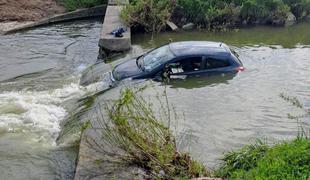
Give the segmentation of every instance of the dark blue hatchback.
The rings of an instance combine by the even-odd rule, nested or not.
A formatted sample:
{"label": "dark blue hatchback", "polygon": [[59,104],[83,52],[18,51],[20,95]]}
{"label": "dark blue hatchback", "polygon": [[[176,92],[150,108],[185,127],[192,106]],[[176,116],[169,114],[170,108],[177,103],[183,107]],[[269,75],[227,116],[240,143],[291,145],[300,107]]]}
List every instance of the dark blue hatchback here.
{"label": "dark blue hatchback", "polygon": [[204,76],[227,73],[236,73],[244,70],[242,62],[238,59],[238,55],[225,44],[220,42],[198,41],[185,41],[183,42],[176,42],[164,45],[148,52],[136,58],[117,65],[112,72],[112,78],[115,80],[121,80],[127,78],[139,79],[152,78],[164,78],[162,77],[174,78],[188,76]]}

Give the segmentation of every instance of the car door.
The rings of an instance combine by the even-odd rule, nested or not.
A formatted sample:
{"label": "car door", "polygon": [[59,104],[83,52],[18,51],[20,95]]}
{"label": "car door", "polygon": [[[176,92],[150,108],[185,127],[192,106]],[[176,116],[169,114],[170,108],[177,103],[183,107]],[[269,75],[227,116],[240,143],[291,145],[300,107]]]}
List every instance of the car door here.
{"label": "car door", "polygon": [[188,57],[185,57],[171,63],[166,64],[164,72],[168,73],[170,78],[174,79],[178,79],[180,78],[182,79],[187,77],[188,76],[201,76],[199,75],[203,72],[205,65],[205,64],[203,61],[202,56],[192,56]]}

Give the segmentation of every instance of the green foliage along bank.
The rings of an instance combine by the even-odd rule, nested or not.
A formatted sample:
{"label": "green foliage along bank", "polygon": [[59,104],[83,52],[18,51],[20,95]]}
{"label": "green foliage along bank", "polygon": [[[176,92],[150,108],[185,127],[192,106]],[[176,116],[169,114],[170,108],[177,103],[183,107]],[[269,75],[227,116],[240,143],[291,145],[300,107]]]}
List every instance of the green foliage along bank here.
{"label": "green foliage along bank", "polygon": [[295,19],[302,19],[310,14],[310,0],[132,0],[124,9],[122,13],[122,17],[131,27],[143,27],[147,31],[157,32],[164,29],[164,25],[168,19],[180,26],[190,22],[202,28],[206,28],[210,30],[215,29],[221,29],[230,28],[242,25],[251,24],[261,24],[284,25],[288,17],[293,15]]}
{"label": "green foliage along bank", "polygon": [[310,179],[310,139],[302,137],[300,137],[292,141],[284,142],[276,145],[272,147],[270,147],[261,141],[253,145],[249,145],[245,147],[238,151],[229,153],[225,155],[223,159],[224,163],[219,169],[216,174],[217,176],[224,177],[230,179],[271,179],[278,180],[276,179],[297,180],[303,180]]}
{"label": "green foliage along bank", "polygon": [[107,4],[108,0],[57,0],[62,4],[63,4],[67,11],[71,11],[81,8],[88,8],[99,5],[103,4]]}
{"label": "green foliage along bank", "polygon": [[296,139],[279,143],[273,146],[266,145],[266,142],[258,140],[255,144],[245,146],[239,150],[227,153],[223,159],[223,163],[219,169],[214,173],[218,176],[229,179],[267,179],[276,180],[280,179],[291,180],[306,180],[310,179],[310,131],[307,131],[303,124],[302,119],[305,120],[310,117],[310,109],[306,109],[296,97],[291,97],[281,92],[280,97],[293,106],[304,111],[304,113],[296,116],[288,114],[288,118],[292,120],[296,120],[298,127],[298,135]]}

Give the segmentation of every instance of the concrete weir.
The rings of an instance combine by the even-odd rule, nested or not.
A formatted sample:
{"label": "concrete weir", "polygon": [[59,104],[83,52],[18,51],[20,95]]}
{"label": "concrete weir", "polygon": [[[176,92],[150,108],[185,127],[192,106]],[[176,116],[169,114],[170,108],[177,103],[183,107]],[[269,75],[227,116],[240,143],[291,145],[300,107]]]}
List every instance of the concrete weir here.
{"label": "concrete weir", "polygon": [[[118,53],[127,51],[131,49],[131,33],[130,28],[126,27],[126,26],[122,21],[120,18],[120,13],[123,7],[127,0],[117,1],[110,0],[106,12],[103,25],[102,30],[99,41],[99,58],[102,59],[108,57],[114,53]],[[126,29],[127,31],[123,33],[123,37],[116,37],[110,33],[114,30],[121,27]]]}
{"label": "concrete weir", "polygon": [[[74,180],[84,180],[119,179],[126,179],[130,180],[135,179],[144,179],[142,178],[143,171],[137,167],[126,164],[119,163],[117,159],[112,155],[115,149],[110,149],[106,147],[106,143],[103,137],[103,129],[98,124],[94,119],[90,121],[91,127],[87,128],[82,134],[80,144],[78,157],[76,170]],[[119,53],[127,51],[131,49],[131,33],[130,28],[127,28],[121,20],[119,16],[123,6],[127,2],[124,0],[122,1],[118,0],[117,2],[110,0],[107,7],[99,43],[99,58],[104,58],[108,57],[114,53]],[[116,37],[110,32],[121,27],[128,29],[123,35],[123,37]]]}

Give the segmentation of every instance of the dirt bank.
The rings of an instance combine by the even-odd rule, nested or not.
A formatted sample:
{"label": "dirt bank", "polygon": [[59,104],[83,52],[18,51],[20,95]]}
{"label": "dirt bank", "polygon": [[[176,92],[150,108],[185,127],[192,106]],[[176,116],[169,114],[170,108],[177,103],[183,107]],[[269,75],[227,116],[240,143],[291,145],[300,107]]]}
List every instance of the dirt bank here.
{"label": "dirt bank", "polygon": [[30,21],[36,21],[45,17],[47,17],[56,14],[65,12],[65,10],[63,6],[62,6],[54,0],[0,0],[0,22],[19,21],[17,22]]}

